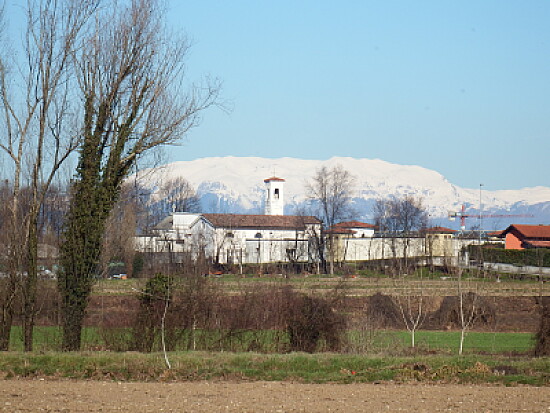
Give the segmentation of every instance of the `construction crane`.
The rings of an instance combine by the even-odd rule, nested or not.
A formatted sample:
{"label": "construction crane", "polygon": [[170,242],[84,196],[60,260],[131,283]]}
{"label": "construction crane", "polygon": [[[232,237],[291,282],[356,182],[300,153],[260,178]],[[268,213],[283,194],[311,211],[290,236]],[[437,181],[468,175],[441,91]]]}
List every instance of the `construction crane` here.
{"label": "construction crane", "polygon": [[463,204],[460,212],[449,212],[448,217],[452,221],[456,218],[460,218],[461,224],[461,231],[464,231],[466,228],[466,218],[475,218],[479,219],[484,218],[498,218],[519,217],[523,217],[532,218],[535,216],[531,214],[470,214],[466,213],[465,209],[465,205]]}

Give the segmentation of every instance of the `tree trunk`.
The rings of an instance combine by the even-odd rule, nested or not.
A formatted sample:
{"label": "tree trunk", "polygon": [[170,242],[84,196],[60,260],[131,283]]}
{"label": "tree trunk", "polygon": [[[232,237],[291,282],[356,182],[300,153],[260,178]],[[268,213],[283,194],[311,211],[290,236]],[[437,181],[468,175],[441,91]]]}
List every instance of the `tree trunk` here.
{"label": "tree trunk", "polygon": [[5,307],[2,312],[2,318],[0,321],[0,351],[9,351],[9,345],[11,336],[11,332],[13,317],[13,308],[10,306]]}
{"label": "tree trunk", "polygon": [[[16,239],[12,237],[10,245],[11,249],[9,259],[10,266],[8,278],[5,284],[4,291],[2,291],[2,299],[0,323],[0,351],[8,351],[10,340],[14,314],[15,312],[16,299],[20,292],[20,285],[21,269],[20,262],[21,256],[20,245],[17,245]],[[13,235],[15,238],[15,228],[12,228]]]}
{"label": "tree trunk", "polygon": [[23,316],[22,323],[24,346],[24,350],[28,352],[33,351],[33,334],[35,321],[36,309],[37,277],[38,253],[37,216],[37,211],[33,210],[31,213],[28,232],[27,259],[28,257],[27,274],[23,288]]}
{"label": "tree trunk", "polygon": [[83,320],[84,319],[87,300],[83,303],[80,299],[79,301],[71,300],[68,303],[65,299],[62,304],[63,320],[63,325],[62,348],[63,351],[78,351],[81,347],[81,335]]}
{"label": "tree trunk", "polygon": [[[98,203],[93,203],[94,196],[85,190],[75,195],[67,221],[65,236],[61,251],[61,260],[63,268],[58,277],[59,289],[62,297],[63,333],[63,341],[62,348],[66,351],[75,351],[80,349],[80,335],[85,312],[98,267],[101,250],[101,241],[105,219],[99,212]],[[87,210],[87,214],[78,213]],[[89,201],[85,202],[86,197]]]}
{"label": "tree trunk", "polygon": [[464,328],[462,330],[461,328],[461,333],[460,337],[459,348],[458,354],[461,355],[462,355],[463,351],[463,347],[465,336],[465,334],[466,332]]}
{"label": "tree trunk", "polygon": [[12,318],[11,313],[8,317],[4,317],[0,326],[0,351],[9,351],[9,346],[11,335]]}
{"label": "tree trunk", "polygon": [[[62,250],[62,259],[63,271],[58,275],[59,289],[62,297],[63,335],[62,350],[67,351],[76,351],[80,349],[80,335],[87,305],[98,267],[102,230],[104,221],[89,216],[84,218],[80,215],[74,213],[69,215],[66,236]],[[91,223],[90,219],[95,222]]]}

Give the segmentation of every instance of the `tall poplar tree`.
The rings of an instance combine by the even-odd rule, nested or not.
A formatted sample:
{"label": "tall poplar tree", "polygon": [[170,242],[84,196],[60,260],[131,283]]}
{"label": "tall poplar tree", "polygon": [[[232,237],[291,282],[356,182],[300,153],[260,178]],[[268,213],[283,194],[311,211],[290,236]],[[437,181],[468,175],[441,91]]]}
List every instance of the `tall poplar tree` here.
{"label": "tall poplar tree", "polygon": [[83,103],[82,132],[78,166],[72,188],[72,200],[61,250],[62,271],[57,280],[62,300],[63,328],[63,350],[76,350],[80,349],[82,324],[92,287],[98,273],[102,239],[106,221],[119,195],[122,182],[140,156],[157,147],[176,143],[188,130],[196,125],[203,110],[216,103],[220,85],[213,83],[185,90],[182,85],[184,70],[184,58],[189,50],[186,40],[169,35],[165,29],[163,12],[157,0],[130,0],[98,12],[95,27],[76,55],[77,74]]}

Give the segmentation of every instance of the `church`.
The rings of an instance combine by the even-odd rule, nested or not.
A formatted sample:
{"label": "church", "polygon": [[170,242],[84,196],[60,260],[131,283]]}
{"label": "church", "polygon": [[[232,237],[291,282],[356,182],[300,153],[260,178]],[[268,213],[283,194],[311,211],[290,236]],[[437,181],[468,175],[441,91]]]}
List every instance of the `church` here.
{"label": "church", "polygon": [[174,213],[164,219],[156,226],[152,235],[136,237],[137,247],[141,252],[152,253],[170,253],[177,262],[185,256],[197,257],[202,253],[215,264],[257,264],[287,262],[309,262],[316,254],[313,239],[321,233],[321,221],[312,216],[284,215],[284,179],[276,177],[264,179],[265,187],[265,209],[263,215],[203,213]]}

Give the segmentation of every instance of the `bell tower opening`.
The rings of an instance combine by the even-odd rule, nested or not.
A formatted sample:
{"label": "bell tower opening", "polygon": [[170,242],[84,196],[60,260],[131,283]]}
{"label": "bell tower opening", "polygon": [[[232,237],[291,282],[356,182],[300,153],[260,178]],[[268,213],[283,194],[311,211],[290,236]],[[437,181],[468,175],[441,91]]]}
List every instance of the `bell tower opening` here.
{"label": "bell tower opening", "polygon": [[281,178],[275,177],[264,179],[264,183],[266,184],[266,195],[265,208],[264,215],[284,215],[284,204],[283,189],[285,180]]}

